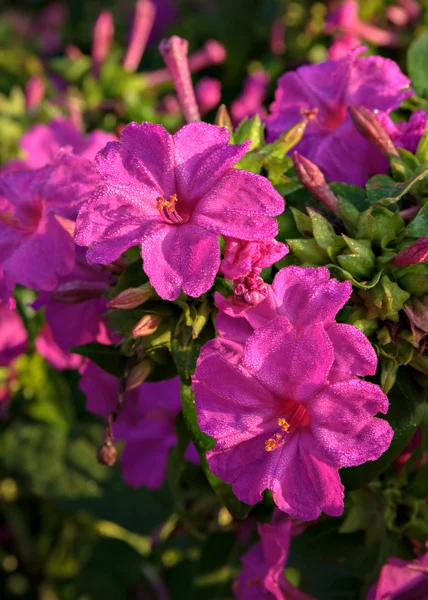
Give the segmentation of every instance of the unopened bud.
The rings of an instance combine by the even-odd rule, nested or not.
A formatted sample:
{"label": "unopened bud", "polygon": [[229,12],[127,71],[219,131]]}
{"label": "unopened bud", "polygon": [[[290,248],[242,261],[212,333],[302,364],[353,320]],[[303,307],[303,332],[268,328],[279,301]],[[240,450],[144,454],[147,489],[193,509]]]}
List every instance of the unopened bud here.
{"label": "unopened bud", "polygon": [[202,48],[189,57],[189,66],[192,72],[200,70],[209,66],[223,63],[225,60],[227,55],[224,46],[216,40],[212,39],[206,42]]}
{"label": "unopened bud", "polygon": [[392,265],[399,267],[403,267],[411,265],[428,261],[428,236],[424,236],[410,246],[401,251],[392,261]]}
{"label": "unopened bud", "polygon": [[97,450],[97,459],[100,464],[104,466],[108,466],[110,467],[115,465],[118,456],[118,452],[116,448],[113,443],[110,441],[105,443]]}
{"label": "unopened bud", "polygon": [[148,360],[143,360],[130,370],[126,382],[126,390],[132,389],[138,386],[146,380],[152,370],[153,366],[152,362]]}
{"label": "unopened bud", "polygon": [[143,55],[150,33],[152,29],[156,13],[156,7],[152,0],[136,0],[135,10],[133,24],[128,46],[123,65],[126,71],[136,71]]}
{"label": "unopened bud", "polygon": [[177,36],[172,37],[161,41],[159,47],[160,52],[170,73],[185,119],[188,123],[201,120],[191,78],[187,55],[188,51],[188,41]]}
{"label": "unopened bud", "polygon": [[92,49],[92,70],[94,77],[98,77],[100,72],[101,67],[107,58],[114,35],[114,25],[113,16],[110,10],[104,10],[99,14],[94,27]]}
{"label": "unopened bud", "polygon": [[294,152],[292,157],[296,173],[299,179],[306,188],[322,203],[333,212],[337,214],[339,213],[338,204],[338,200],[328,185],[323,174],[319,168],[311,161],[297,152]]}
{"label": "unopened bud", "polygon": [[146,314],[140,320],[134,327],[132,331],[132,334],[134,338],[149,336],[155,332],[162,320],[158,315],[154,315]]}
{"label": "unopened bud", "polygon": [[145,284],[138,288],[129,288],[121,292],[108,302],[108,307],[112,309],[129,310],[138,307],[149,299],[153,294],[153,290],[149,284]]}
{"label": "unopened bud", "polygon": [[45,86],[42,78],[36,75],[29,79],[25,89],[25,102],[27,110],[31,110],[37,108],[41,103],[44,97],[45,93]]}
{"label": "unopened bud", "polygon": [[234,130],[232,125],[231,118],[225,105],[223,104],[219,106],[215,120],[215,124],[221,127],[224,127],[228,129],[230,133]]}
{"label": "unopened bud", "polygon": [[398,151],[395,147],[389,135],[378,120],[373,112],[362,106],[358,106],[348,105],[348,111],[354,124],[359,132],[382,152],[387,157],[393,156],[398,157],[400,156]]}
{"label": "unopened bud", "polygon": [[309,119],[305,118],[290,127],[287,131],[282,134],[275,143],[276,144],[280,145],[283,150],[284,154],[285,154],[300,142],[305,132],[308,121]]}
{"label": "unopened bud", "polygon": [[54,301],[67,304],[74,304],[101,297],[106,288],[106,284],[103,282],[95,282],[74,280],[76,281],[70,281],[59,285],[50,295],[51,299]]}

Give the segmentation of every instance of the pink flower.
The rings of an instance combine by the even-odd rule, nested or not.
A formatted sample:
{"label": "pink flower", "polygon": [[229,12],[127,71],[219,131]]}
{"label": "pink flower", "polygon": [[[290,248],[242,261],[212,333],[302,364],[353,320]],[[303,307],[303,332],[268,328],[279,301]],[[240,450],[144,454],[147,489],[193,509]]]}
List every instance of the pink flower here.
{"label": "pink flower", "polygon": [[235,123],[238,123],[246,117],[251,117],[255,115],[266,116],[266,110],[262,105],[266,95],[267,88],[270,78],[267,72],[260,70],[253,73],[247,77],[244,83],[244,88],[242,93],[231,105],[231,114]]}
{"label": "pink flower", "polygon": [[403,267],[419,263],[428,261],[428,236],[423,236],[414,243],[404,249],[392,260],[392,264],[398,267]]}
{"label": "pink flower", "polygon": [[26,351],[27,345],[27,331],[21,318],[15,308],[14,301],[8,302],[0,302],[0,366],[7,366],[20,355]]}
{"label": "pink flower", "polygon": [[25,133],[21,140],[20,147],[27,154],[27,158],[23,161],[13,161],[21,164],[20,168],[36,169],[53,162],[58,153],[62,148],[69,147],[72,152],[91,161],[93,161],[97,152],[103,148],[108,142],[117,140],[115,135],[99,130],[95,130],[86,136],[82,132],[78,130],[72,121],[63,117],[57,117],[48,124],[36,124]]}
{"label": "pink flower", "polygon": [[195,94],[200,113],[202,116],[217,106],[221,100],[221,82],[217,79],[209,77],[202,77],[195,86]]}
{"label": "pink flower", "polygon": [[112,12],[109,10],[103,10],[100,13],[95,23],[93,34],[92,49],[92,70],[94,77],[98,77],[102,66],[107,58],[114,38],[114,22]]}
{"label": "pink flower", "polygon": [[411,114],[409,121],[405,121],[394,123],[386,113],[378,112],[376,116],[393,141],[394,145],[406,149],[413,153],[416,151],[420,139],[428,127],[428,116],[423,109],[420,109]]}
{"label": "pink flower", "polygon": [[396,558],[389,558],[387,563],[382,568],[378,582],[370,589],[367,600],[416,600],[428,597],[428,552],[425,555],[413,561],[406,561]]}
{"label": "pink flower", "polygon": [[50,293],[42,291],[32,306],[36,311],[45,305],[45,316],[48,326],[43,331],[42,336],[36,343],[38,351],[57,368],[77,368],[59,365],[78,364],[77,355],[68,355],[70,348],[96,341],[105,344],[111,343],[110,335],[102,318],[107,309],[107,300],[103,295],[107,289],[110,273],[97,266],[88,265],[85,260],[83,248],[76,248],[76,262],[72,271],[68,274],[59,278],[59,283],[55,290]]}
{"label": "pink flower", "polygon": [[60,277],[70,272],[73,267],[75,252],[73,240],[70,233],[78,208],[88,194],[93,191],[99,181],[98,176],[92,164],[87,160],[61,151],[50,165],[37,170],[11,173],[0,178],[0,266],[3,270],[7,286],[9,282],[18,283],[39,290],[53,290],[58,284]]}
{"label": "pink flower", "polygon": [[[121,457],[123,477],[128,484],[134,487],[144,486],[153,489],[159,488],[165,479],[168,454],[177,442],[174,421],[181,408],[180,399],[179,377],[155,383],[146,382],[126,393],[123,407],[114,427],[115,438],[125,441],[125,447]],[[106,417],[116,408],[119,380],[99,369],[94,363],[88,363],[84,370],[80,383],[80,387],[87,397],[87,410]]]}
{"label": "pink flower", "polygon": [[84,360],[82,356],[68,352],[60,347],[54,338],[52,331],[47,321],[42,327],[35,341],[35,348],[38,353],[57,370],[76,369],[82,366]]}
{"label": "pink flower", "polygon": [[154,24],[156,13],[156,4],[150,0],[136,0],[133,24],[127,49],[123,64],[125,69],[129,71],[136,71],[141,60]]}
{"label": "pink flower", "polygon": [[377,361],[375,351],[363,333],[351,325],[335,323],[334,317],[351,295],[351,284],[330,279],[327,268],[287,267],[278,272],[265,301],[244,311],[233,305],[216,321],[220,336],[202,347],[193,381],[198,421],[201,430],[216,439],[216,445],[206,455],[212,472],[231,485],[237,497],[250,505],[262,501],[262,491],[269,489],[278,508],[302,520],[316,519],[322,510],[333,517],[343,513],[343,489],[338,472],[339,468],[353,466],[378,458],[389,446],[394,432],[386,421],[372,417],[379,412],[386,413],[389,402],[380,387],[357,377],[375,374]]}
{"label": "pink flower", "polygon": [[268,141],[272,141],[288,128],[298,122],[303,114],[309,114],[309,120],[303,139],[293,148],[319,166],[328,179],[363,185],[371,175],[387,171],[387,161],[357,130],[347,112],[347,105],[361,105],[373,111],[390,112],[398,107],[402,101],[414,93],[409,89],[410,81],[393,61],[377,56],[358,57],[366,49],[360,46],[349,53],[346,58],[335,61],[329,60],[319,64],[303,66],[292,72],[285,73],[279,80],[274,103],[270,106],[271,113],[267,120]]}
{"label": "pink flower", "polygon": [[228,279],[233,280],[246,275],[253,271],[260,273],[262,269],[267,268],[283,258],[288,252],[288,247],[284,244],[274,240],[250,242],[232,238],[226,238],[226,243],[224,251],[224,257],[222,261],[220,270]]}
{"label": "pink flower", "polygon": [[258,524],[258,530],[260,539],[241,559],[243,566],[242,571],[233,586],[234,595],[240,600],[253,600],[265,598],[270,598],[278,600],[290,599],[295,600],[315,600],[314,598],[300,591],[290,584],[283,574],[287,562],[292,532],[292,519],[284,519],[276,524]]}
{"label": "pink flower", "polygon": [[282,198],[266,178],[231,167],[246,153],[249,144],[229,145],[227,129],[204,123],[190,123],[172,136],[161,125],[132,123],[123,130],[121,143],[111,143],[97,155],[96,163],[104,183],[81,209],[76,226],[76,242],[80,245],[91,246],[86,257],[90,263],[107,264],[115,260],[128,248],[140,244],[144,269],[157,293],[164,299],[175,300],[181,291],[197,298],[211,287],[220,265],[219,234],[245,240],[273,239],[277,232],[277,223],[273,216],[281,213],[284,205]]}

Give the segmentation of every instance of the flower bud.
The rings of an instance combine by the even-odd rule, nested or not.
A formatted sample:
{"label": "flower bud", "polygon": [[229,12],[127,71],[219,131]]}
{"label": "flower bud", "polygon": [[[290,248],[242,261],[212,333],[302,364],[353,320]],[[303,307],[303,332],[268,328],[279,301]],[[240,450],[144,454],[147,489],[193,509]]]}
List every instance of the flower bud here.
{"label": "flower bud", "polygon": [[101,297],[106,288],[105,282],[85,281],[74,280],[76,281],[70,281],[59,285],[50,295],[51,299],[57,302],[68,304],[74,304]]}
{"label": "flower bud", "polygon": [[26,111],[31,110],[37,108],[43,100],[45,93],[45,86],[42,78],[36,75],[30,78],[26,86],[25,91],[25,99]]}
{"label": "flower bud", "polygon": [[99,14],[94,27],[92,49],[92,70],[94,77],[98,77],[100,72],[101,67],[107,58],[114,35],[114,25],[113,16],[110,10],[104,10]]}
{"label": "flower bud", "polygon": [[144,284],[143,286],[136,288],[129,288],[121,292],[108,302],[108,307],[112,309],[129,310],[138,307],[149,299],[153,294],[153,290],[149,284]]}
{"label": "flower bud", "polygon": [[127,50],[123,64],[126,71],[136,71],[143,55],[154,21],[156,14],[156,7],[152,0],[137,0],[135,7],[134,20]]}
{"label": "flower bud", "polygon": [[306,129],[308,122],[308,118],[305,116],[304,118],[293,125],[283,133],[282,133],[278,139],[274,144],[276,144],[281,147],[284,153],[285,154],[301,141]]}
{"label": "flower bud", "polygon": [[108,467],[114,466],[117,460],[118,454],[117,450],[112,442],[105,442],[98,450],[97,455],[97,459],[100,464],[104,466],[110,466]]}
{"label": "flower bud", "polygon": [[339,213],[338,204],[338,200],[328,185],[321,170],[311,161],[297,152],[295,151],[292,156],[293,161],[297,176],[304,186],[322,203],[333,212],[337,214]]}
{"label": "flower bud", "polygon": [[267,286],[261,277],[256,273],[250,273],[248,276],[239,278],[234,281],[233,286],[234,293],[237,300],[242,302],[251,306],[255,306],[264,300],[267,294]]}
{"label": "flower bud", "polygon": [[224,127],[228,129],[231,134],[233,132],[233,128],[230,116],[226,107],[223,103],[219,108],[215,119],[215,124],[219,126],[220,127]]}
{"label": "flower bud", "polygon": [[395,147],[389,135],[380,123],[373,112],[362,106],[358,106],[348,105],[348,111],[355,126],[360,133],[380,150],[384,155],[388,157],[392,156],[399,157],[399,152]]}
{"label": "flower bud", "polygon": [[397,267],[404,267],[410,265],[428,261],[428,236],[424,236],[410,246],[401,251],[392,261],[392,264]]}
{"label": "flower bud", "polygon": [[126,383],[126,389],[129,390],[134,388],[138,386],[146,380],[152,370],[153,366],[152,361],[145,359],[132,368],[129,372]]}
{"label": "flower bud", "polygon": [[216,40],[212,39],[207,41],[201,49],[189,57],[189,67],[192,72],[197,71],[210,66],[223,63],[226,58],[226,49]]}
{"label": "flower bud", "polygon": [[132,331],[132,336],[135,338],[148,336],[154,333],[160,324],[162,319],[158,315],[154,315],[146,314],[138,322],[134,327]]}
{"label": "flower bud", "polygon": [[194,92],[187,55],[188,51],[188,41],[177,36],[172,36],[171,38],[162,40],[159,46],[160,52],[170,73],[185,119],[188,123],[201,120]]}

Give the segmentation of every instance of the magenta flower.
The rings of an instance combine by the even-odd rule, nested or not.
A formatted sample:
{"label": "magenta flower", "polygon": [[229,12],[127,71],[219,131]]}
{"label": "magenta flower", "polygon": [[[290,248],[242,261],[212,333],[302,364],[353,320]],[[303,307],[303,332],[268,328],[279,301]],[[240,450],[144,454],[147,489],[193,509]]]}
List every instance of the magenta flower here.
{"label": "magenta flower", "polygon": [[91,161],[93,161],[97,152],[103,148],[108,142],[117,140],[115,135],[99,130],[95,130],[86,136],[80,131],[77,128],[72,121],[63,117],[57,117],[48,124],[36,124],[25,133],[21,140],[20,147],[27,154],[27,158],[23,161],[13,161],[14,163],[21,164],[21,168],[36,169],[53,162],[58,153],[62,148],[69,147],[72,152]]}
{"label": "magenta flower", "polygon": [[375,115],[389,135],[395,146],[401,147],[413,153],[416,151],[420,139],[428,127],[428,116],[423,109],[420,109],[411,114],[409,121],[393,122],[387,114],[380,112]]}
{"label": "magenta flower", "polygon": [[357,377],[375,374],[377,359],[374,350],[363,333],[351,325],[335,323],[334,317],[350,296],[351,284],[330,279],[327,268],[309,269],[288,266],[276,275],[271,291],[263,302],[235,315],[223,315],[217,322],[220,337],[210,341],[202,349],[193,380],[199,428],[217,440],[214,448],[206,454],[211,471],[232,486],[237,498],[249,504],[260,502],[265,489],[271,490],[276,504],[281,510],[303,520],[317,519],[322,510],[333,517],[343,513],[343,489],[338,472],[339,468],[358,465],[378,458],[389,446],[394,432],[386,421],[372,417],[379,412],[386,413],[389,401],[380,387]]}
{"label": "magenta flower", "polygon": [[57,370],[76,369],[80,368],[84,362],[84,358],[82,356],[68,352],[68,350],[64,350],[59,346],[54,337],[47,321],[42,327],[35,341],[35,347],[37,352],[49,363]]}
{"label": "magenta flower", "polygon": [[245,79],[243,92],[231,105],[230,109],[232,117],[236,124],[246,117],[251,117],[255,115],[266,116],[266,110],[263,105],[265,99],[270,78],[268,73],[262,70],[254,72]]}
{"label": "magenta flower", "polygon": [[280,521],[276,524],[258,524],[258,530],[260,539],[241,559],[243,567],[239,576],[233,585],[234,595],[240,600],[253,600],[267,598],[282,600],[286,599],[295,600],[315,600],[314,598],[300,591],[290,584],[283,574],[287,562],[292,532],[292,520],[288,518]]}
{"label": "magenta flower", "polygon": [[[153,489],[160,488],[165,478],[168,455],[177,442],[174,421],[181,408],[179,378],[172,379],[154,383],[146,382],[126,393],[123,408],[114,427],[114,434],[116,439],[125,441],[125,447],[121,457],[123,477],[128,484],[134,487],[144,486]],[[87,410],[105,417],[115,409],[117,403],[118,379],[100,370],[94,363],[88,363],[84,370],[80,385],[82,391],[87,395]]]}
{"label": "magenta flower", "polygon": [[319,64],[302,66],[293,72],[287,72],[279,79],[274,101],[270,108],[271,113],[267,120],[268,141],[272,141],[288,128],[301,120],[303,113],[308,116],[309,122],[302,140],[293,148],[317,165],[328,179],[364,185],[369,177],[386,170],[385,159],[357,130],[347,112],[347,105],[361,105],[371,110],[389,113],[398,107],[402,101],[414,93],[409,89],[410,81],[393,61],[379,56],[358,57],[366,49],[360,46],[349,53],[346,58],[335,61],[329,60]]}
{"label": "magenta flower", "polygon": [[0,267],[3,268],[6,285],[10,287],[10,282],[17,283],[39,290],[53,290],[58,284],[60,277],[70,272],[74,265],[75,249],[70,231],[79,206],[85,198],[98,184],[99,178],[92,164],[85,159],[63,152],[57,156],[52,164],[37,170],[11,173],[0,178]]}
{"label": "magenta flower", "polygon": [[288,252],[288,247],[284,244],[274,240],[250,242],[227,237],[224,252],[224,257],[222,261],[220,270],[228,279],[233,280],[243,277],[253,271],[260,273],[262,269],[267,268],[283,258]]}
{"label": "magenta flower", "polygon": [[406,561],[396,558],[389,558],[387,563],[383,567],[378,581],[370,590],[367,600],[421,600],[428,597],[428,551],[425,555],[413,561]]}
{"label": "magenta flower", "polygon": [[219,234],[245,240],[261,240],[273,238],[277,232],[277,222],[271,217],[281,213],[284,206],[283,200],[267,179],[252,173],[231,168],[248,150],[248,144],[228,145],[229,134],[226,129],[204,123],[190,123],[172,136],[161,125],[132,123],[123,130],[121,143],[111,143],[97,155],[96,163],[104,183],[81,209],[77,220],[75,241],[80,245],[88,246],[87,259],[90,263],[107,264],[115,260],[128,248],[140,244],[144,269],[157,293],[164,299],[175,300],[182,289],[189,296],[198,297],[211,287],[220,265]]}
{"label": "magenta flower", "polygon": [[7,302],[0,302],[0,366],[8,366],[13,360],[26,351],[27,345],[27,331],[21,318],[15,308],[14,301]]}
{"label": "magenta flower", "polygon": [[209,77],[202,77],[195,86],[195,94],[200,113],[202,116],[217,106],[221,100],[221,91],[222,85],[220,80]]}

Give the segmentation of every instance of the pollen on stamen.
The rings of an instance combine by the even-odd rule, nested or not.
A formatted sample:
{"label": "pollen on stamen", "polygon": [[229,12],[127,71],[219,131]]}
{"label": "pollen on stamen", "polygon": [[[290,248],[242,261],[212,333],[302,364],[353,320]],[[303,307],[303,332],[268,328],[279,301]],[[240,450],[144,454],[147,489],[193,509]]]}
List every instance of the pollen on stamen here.
{"label": "pollen on stamen", "polygon": [[279,418],[277,424],[278,422],[278,426],[280,426],[283,431],[286,432],[290,429],[290,424],[283,418]]}
{"label": "pollen on stamen", "polygon": [[268,453],[269,452],[273,450],[277,447],[277,442],[275,439],[271,438],[265,442],[265,449]]}

